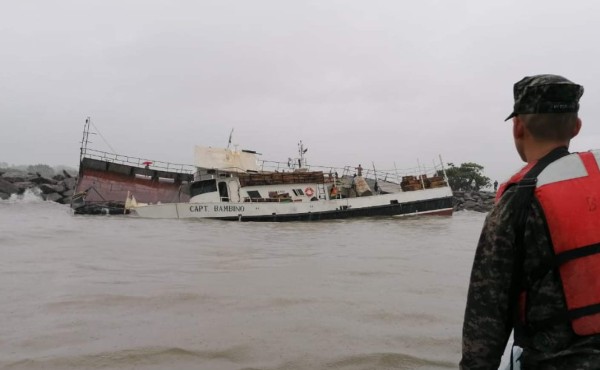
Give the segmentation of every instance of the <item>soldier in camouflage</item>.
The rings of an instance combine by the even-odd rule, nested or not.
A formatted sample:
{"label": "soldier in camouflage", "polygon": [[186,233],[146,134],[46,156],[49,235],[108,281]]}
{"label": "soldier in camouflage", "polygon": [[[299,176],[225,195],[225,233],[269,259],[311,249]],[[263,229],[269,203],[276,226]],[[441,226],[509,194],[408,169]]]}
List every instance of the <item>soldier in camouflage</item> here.
{"label": "soldier in camouflage", "polygon": [[[522,369],[600,369],[600,335],[580,336],[575,334],[568,320],[550,320],[564,315],[567,309],[559,274],[554,265],[554,252],[543,213],[538,203],[532,201],[512,186],[502,194],[503,186],[499,191],[500,198],[486,219],[478,244],[472,269],[463,329],[462,356],[460,368],[464,370],[497,369],[511,332],[515,330],[515,342],[523,348],[521,363]],[[571,138],[577,135],[581,126],[581,121],[578,117],[579,99],[583,93],[583,87],[557,75],[538,75],[522,79],[514,85],[514,111],[508,118],[513,120],[513,134],[517,151],[523,160],[531,164],[542,160],[552,152],[567,151]],[[518,295],[523,286],[528,287],[526,310],[522,313],[527,325],[521,325]],[[519,224],[519,220],[524,220],[524,226]]]}

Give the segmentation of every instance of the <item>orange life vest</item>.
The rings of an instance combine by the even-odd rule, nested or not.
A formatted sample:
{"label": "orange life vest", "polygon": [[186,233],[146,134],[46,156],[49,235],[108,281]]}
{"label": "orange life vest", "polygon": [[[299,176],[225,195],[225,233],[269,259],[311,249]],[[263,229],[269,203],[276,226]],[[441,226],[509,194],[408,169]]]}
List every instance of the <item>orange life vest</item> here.
{"label": "orange life vest", "polygon": [[[568,311],[567,315],[576,334],[581,335],[600,334],[600,160],[600,150],[587,152],[567,155],[547,165],[537,177],[534,194],[544,213],[555,257],[555,264],[558,268]],[[509,185],[518,184],[535,164],[533,163],[526,166],[498,190],[497,201]],[[520,304],[520,316],[524,317],[524,304]]]}

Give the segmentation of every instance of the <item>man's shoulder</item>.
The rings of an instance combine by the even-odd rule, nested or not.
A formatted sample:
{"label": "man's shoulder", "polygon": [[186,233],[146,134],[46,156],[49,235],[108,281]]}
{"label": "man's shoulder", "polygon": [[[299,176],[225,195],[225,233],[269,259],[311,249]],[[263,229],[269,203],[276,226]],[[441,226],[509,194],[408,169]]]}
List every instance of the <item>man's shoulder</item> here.
{"label": "man's shoulder", "polygon": [[495,223],[505,223],[513,219],[514,215],[517,210],[525,206],[522,201],[520,201],[516,186],[511,186],[504,192],[500,198],[496,203],[487,217],[488,223],[492,222]]}

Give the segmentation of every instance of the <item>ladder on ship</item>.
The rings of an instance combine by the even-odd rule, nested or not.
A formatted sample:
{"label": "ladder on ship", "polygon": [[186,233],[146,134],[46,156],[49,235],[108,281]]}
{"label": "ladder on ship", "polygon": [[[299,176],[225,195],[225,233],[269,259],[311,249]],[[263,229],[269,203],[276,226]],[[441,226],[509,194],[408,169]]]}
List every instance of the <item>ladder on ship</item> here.
{"label": "ladder on ship", "polygon": [[327,200],[327,188],[325,184],[323,183],[317,185],[318,189],[318,198],[322,200]]}

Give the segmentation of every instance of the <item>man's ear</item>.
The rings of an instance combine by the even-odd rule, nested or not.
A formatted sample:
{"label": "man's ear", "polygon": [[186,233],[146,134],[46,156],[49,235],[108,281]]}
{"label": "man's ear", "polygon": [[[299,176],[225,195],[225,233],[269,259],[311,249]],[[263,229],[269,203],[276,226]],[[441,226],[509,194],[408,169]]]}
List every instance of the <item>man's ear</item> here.
{"label": "man's ear", "polygon": [[582,122],[580,118],[577,118],[577,122],[572,135],[572,138],[578,135],[580,130],[582,126]]}
{"label": "man's ear", "polygon": [[513,135],[515,139],[519,139],[523,137],[525,132],[525,129],[522,121],[518,116],[514,116],[512,120],[513,120]]}

